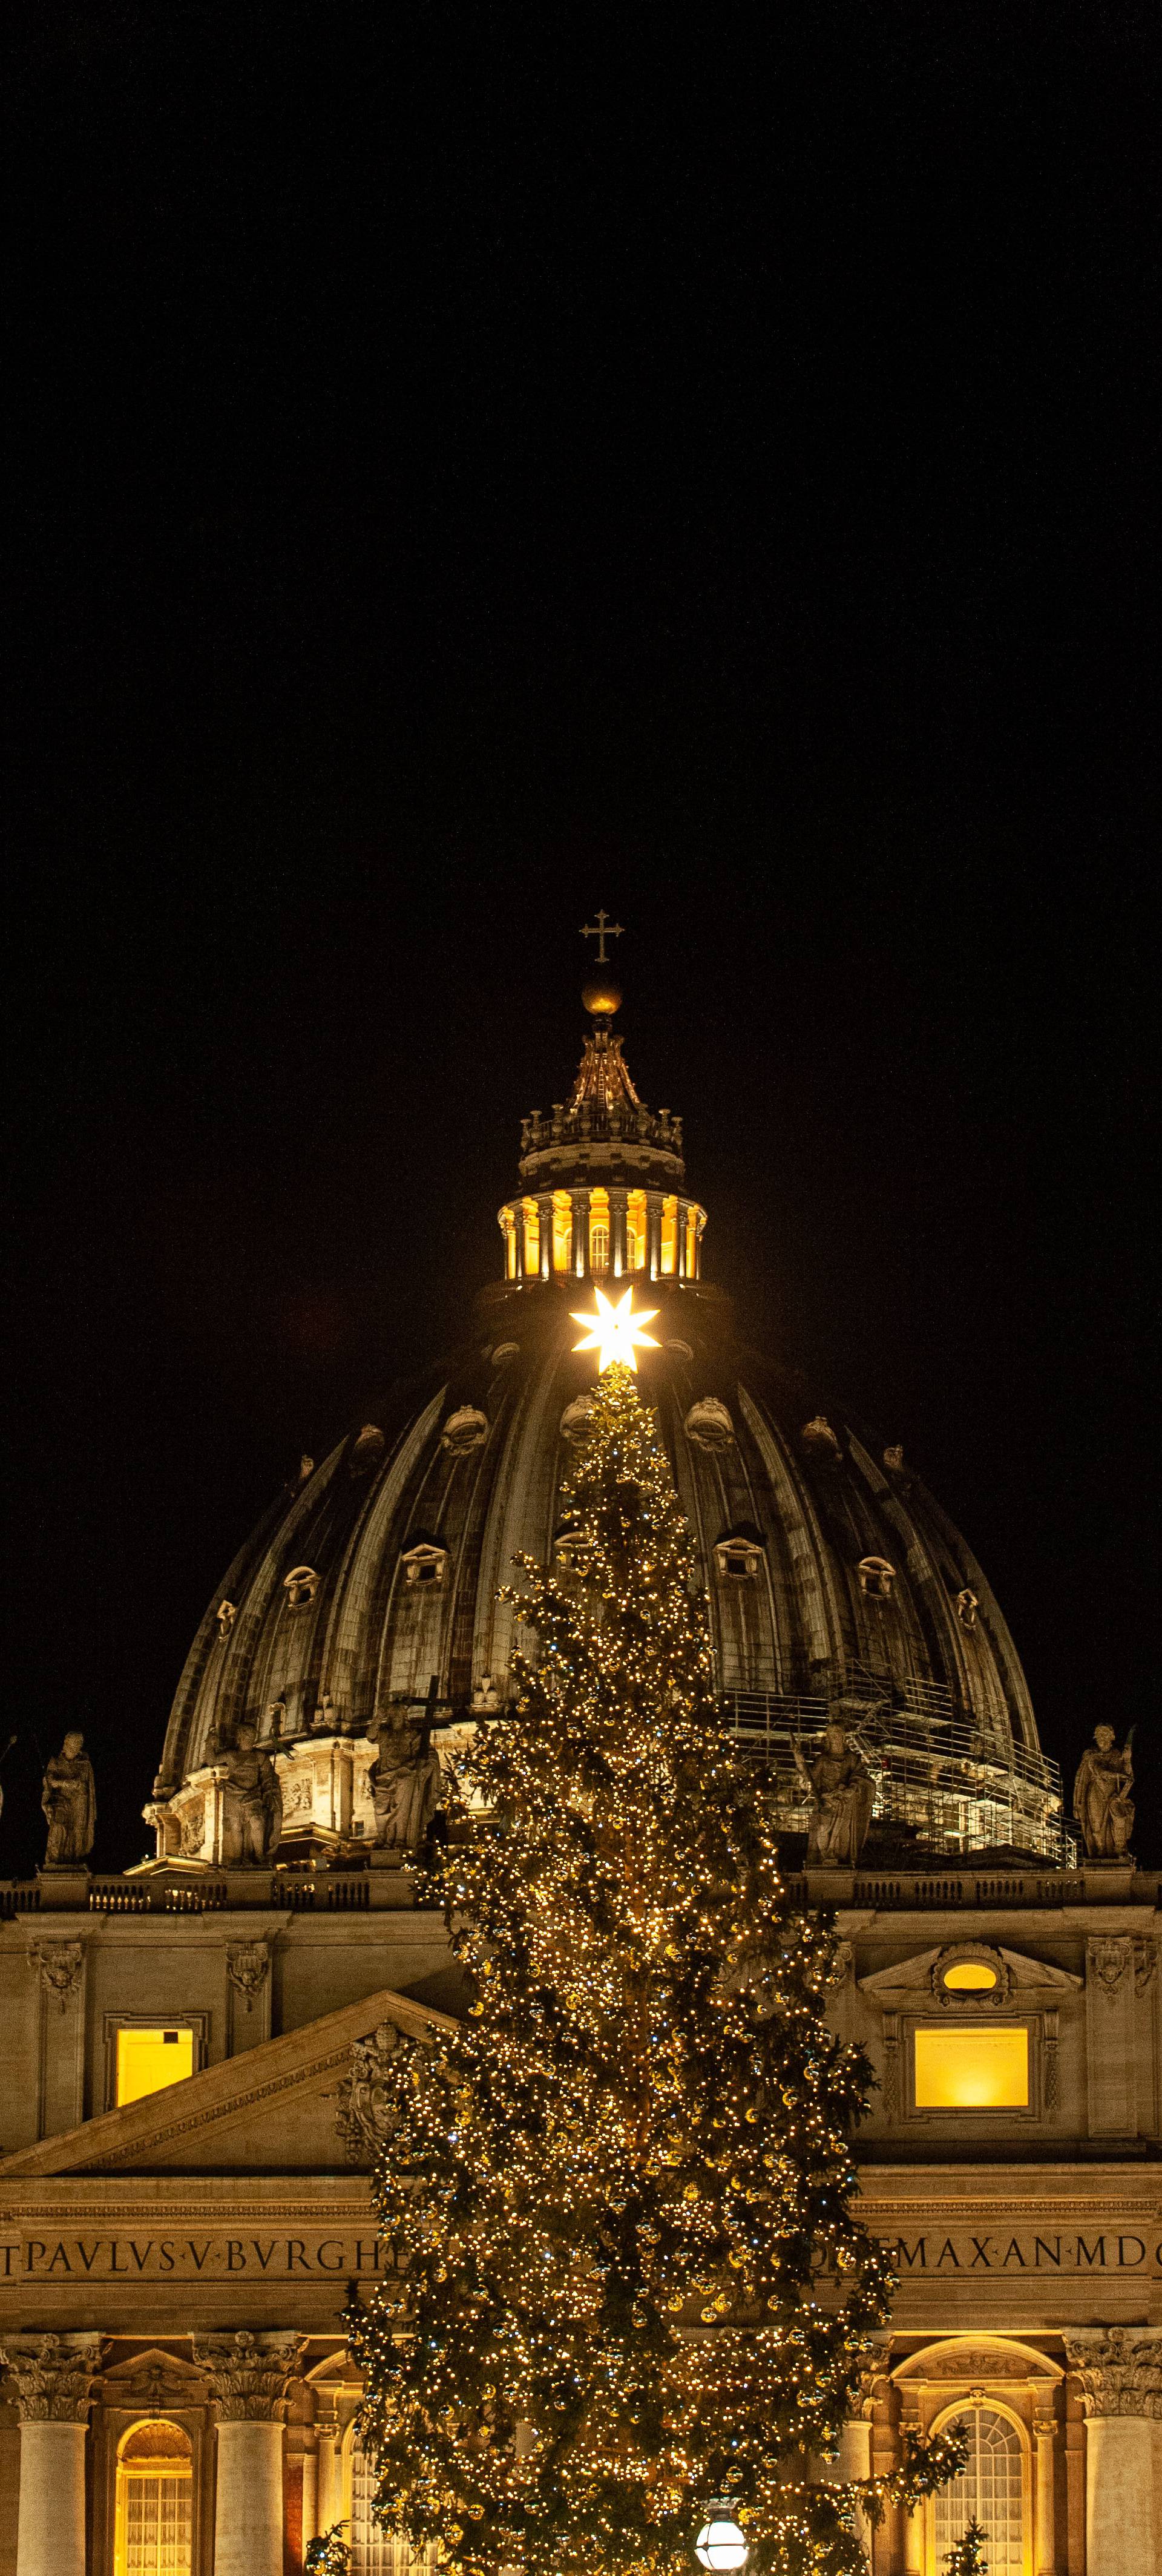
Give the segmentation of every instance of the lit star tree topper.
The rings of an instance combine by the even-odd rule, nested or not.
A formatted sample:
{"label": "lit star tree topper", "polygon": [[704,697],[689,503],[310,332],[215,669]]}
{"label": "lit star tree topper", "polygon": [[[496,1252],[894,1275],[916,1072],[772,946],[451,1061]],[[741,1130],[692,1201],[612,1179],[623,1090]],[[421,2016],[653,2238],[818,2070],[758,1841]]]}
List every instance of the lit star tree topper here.
{"label": "lit star tree topper", "polygon": [[[871,2067],[827,2022],[837,1945],[829,1923],[796,1908],[779,1878],[775,1817],[723,1733],[696,1556],[655,1418],[628,1367],[613,1364],[597,1380],[587,1437],[563,1494],[571,1520],[568,1560],[525,1567],[517,1614],[539,1651],[513,1657],[514,1704],[478,1730],[460,1766],[471,1799],[432,1872],[471,1999],[463,2021],[392,2057],[383,2082],[386,2142],[373,2187],[387,2259],[379,2288],[347,2314],[365,2381],[359,2437],[379,2472],[377,2513],[417,2551],[434,2545],[449,2576],[690,2576],[694,2533],[726,2501],[748,2540],[748,2576],[868,2576],[849,2486],[826,2464],[861,2393],[861,2371],[888,2316],[893,2267],[858,2221],[852,2130],[867,2100]],[[890,2491],[910,2507],[964,2457],[960,2436],[907,2436],[903,2470],[858,2488],[873,2519]]]}
{"label": "lit star tree topper", "polygon": [[627,1289],[619,1304],[615,1305],[599,1288],[595,1289],[597,1313],[593,1315],[574,1314],[572,1320],[587,1327],[589,1338],[573,1347],[578,1351],[599,1350],[598,1373],[602,1374],[614,1364],[624,1365],[636,1373],[637,1364],[636,1351],[638,1346],[658,1347],[656,1339],[642,1328],[645,1324],[656,1319],[657,1310],[649,1310],[643,1315],[633,1316],[633,1287]]}

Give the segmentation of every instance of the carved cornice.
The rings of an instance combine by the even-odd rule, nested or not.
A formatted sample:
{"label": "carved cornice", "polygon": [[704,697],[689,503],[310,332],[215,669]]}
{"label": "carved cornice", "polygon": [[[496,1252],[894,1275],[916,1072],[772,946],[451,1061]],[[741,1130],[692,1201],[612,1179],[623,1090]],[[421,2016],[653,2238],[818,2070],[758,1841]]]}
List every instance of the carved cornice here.
{"label": "carved cornice", "polygon": [[287,2383],[293,2373],[305,2340],[293,2330],[241,2331],[192,2337],[193,2359],[208,2381],[218,2421],[281,2421]]}
{"label": "carved cornice", "polygon": [[94,2331],[62,2335],[56,2333],[11,2335],[0,2350],[0,2361],[6,2365],[14,2384],[20,2422],[87,2422],[91,2383],[97,2370],[101,2336]]}
{"label": "carved cornice", "polygon": [[1114,2327],[1067,2331],[1063,2338],[1068,2365],[1081,2381],[1087,2417],[1130,2416],[1162,2420],[1162,2340],[1156,2330]]}

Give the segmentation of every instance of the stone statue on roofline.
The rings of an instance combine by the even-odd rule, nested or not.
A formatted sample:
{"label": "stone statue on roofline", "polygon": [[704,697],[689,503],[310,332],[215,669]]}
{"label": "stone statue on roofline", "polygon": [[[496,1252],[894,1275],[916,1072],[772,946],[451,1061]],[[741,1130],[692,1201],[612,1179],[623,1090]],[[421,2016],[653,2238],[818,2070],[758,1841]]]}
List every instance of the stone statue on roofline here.
{"label": "stone statue on roofline", "polygon": [[86,1861],[93,1847],[95,1832],[95,1783],[91,1764],[83,1749],[84,1739],[80,1731],[70,1731],[65,1737],[60,1753],[49,1758],[43,1777],[41,1805],[49,1824],[45,1866],[76,1866]]}
{"label": "stone statue on roofline", "polygon": [[404,1857],[421,1852],[440,1798],[440,1761],[431,1741],[431,1726],[425,1717],[416,1717],[408,1705],[398,1703],[369,1723],[365,1732],[378,1749],[368,1772],[368,1783],[375,1810],[375,1848]]}
{"label": "stone statue on roofline", "polygon": [[278,1774],[270,1754],[258,1748],[257,1730],[252,1720],[244,1719],[237,1724],[233,1746],[219,1753],[227,1795],[227,1813],[234,1830],[242,1863],[269,1864],[277,1851],[282,1829],[282,1796]]}
{"label": "stone statue on roofline", "polygon": [[1121,1751],[1116,1750],[1114,1726],[1103,1722],[1095,1728],[1093,1742],[1084,1752],[1076,1774],[1073,1797],[1073,1814],[1081,1829],[1086,1855],[1088,1859],[1121,1859],[1127,1856],[1136,1808],[1130,1794],[1134,1777],[1132,1756],[1133,1726]]}
{"label": "stone statue on roofline", "polygon": [[797,1742],[793,1750],[796,1768],[813,1801],[806,1858],[808,1866],[853,1867],[859,1858],[868,1831],[874,1797],[874,1784],[862,1755],[844,1725],[836,1717],[825,1728],[821,1750],[809,1767]]}

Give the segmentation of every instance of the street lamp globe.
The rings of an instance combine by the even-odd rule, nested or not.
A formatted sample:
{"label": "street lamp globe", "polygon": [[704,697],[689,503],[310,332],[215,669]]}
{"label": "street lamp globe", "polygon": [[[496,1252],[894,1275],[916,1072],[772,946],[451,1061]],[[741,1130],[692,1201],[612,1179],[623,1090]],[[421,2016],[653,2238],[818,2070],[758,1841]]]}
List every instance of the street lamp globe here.
{"label": "street lamp globe", "polygon": [[703,2569],[711,2572],[711,2576],[727,2576],[727,2572],[742,2569],[748,2554],[748,2544],[745,2536],[728,2507],[712,2507],[695,2540],[695,2553]]}

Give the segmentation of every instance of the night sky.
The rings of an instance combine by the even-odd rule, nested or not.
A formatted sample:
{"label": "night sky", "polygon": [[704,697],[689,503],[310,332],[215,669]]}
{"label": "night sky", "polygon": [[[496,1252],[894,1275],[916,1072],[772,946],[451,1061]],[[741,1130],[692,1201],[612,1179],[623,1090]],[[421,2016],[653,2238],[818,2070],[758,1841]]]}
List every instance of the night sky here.
{"label": "night sky", "polygon": [[620,920],[626,1058],[645,1098],[685,1112],[690,1181],[710,1209],[706,1271],[735,1293],[746,1333],[818,1370],[919,1467],[981,1555],[1025,1657],[1045,1748],[1070,1765],[1097,1717],[1139,1724],[1141,1855],[1160,1862],[1155,1181],[1158,630],[1158,17],[1142,6],[603,7],[45,6],[10,20],[5,75],[6,674],[12,1295],[6,1347],[5,1736],[0,1871],[25,1872],[43,1852],[37,1756],[83,1725],[98,1773],[98,1866],[145,1854],[141,1820],[186,1645],[238,1542],[305,1449],[320,1457],[379,1389],[462,1339],[471,1292],[499,1270],[496,1206],[513,1184],[520,1113],[563,1097],[584,1037],[580,924],[602,903]]}

